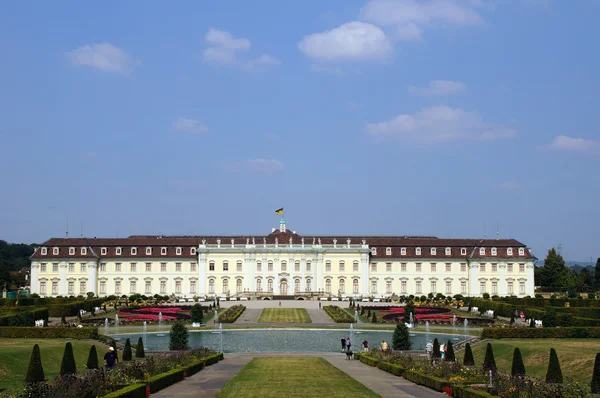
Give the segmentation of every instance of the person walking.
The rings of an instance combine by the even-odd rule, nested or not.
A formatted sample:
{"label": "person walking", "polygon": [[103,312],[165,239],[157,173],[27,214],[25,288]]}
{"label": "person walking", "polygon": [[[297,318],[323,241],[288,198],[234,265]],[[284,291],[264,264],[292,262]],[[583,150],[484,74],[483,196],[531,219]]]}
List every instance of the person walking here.
{"label": "person walking", "polygon": [[342,352],[346,350],[346,339],[342,337],[341,339],[342,351]]}
{"label": "person walking", "polygon": [[351,341],[349,337],[346,340],[346,347],[347,351],[351,351]]}
{"label": "person walking", "polygon": [[105,353],[104,358],[104,365],[106,370],[110,370],[114,368],[117,365],[118,361],[116,354],[113,347],[109,347],[109,348],[107,353]]}

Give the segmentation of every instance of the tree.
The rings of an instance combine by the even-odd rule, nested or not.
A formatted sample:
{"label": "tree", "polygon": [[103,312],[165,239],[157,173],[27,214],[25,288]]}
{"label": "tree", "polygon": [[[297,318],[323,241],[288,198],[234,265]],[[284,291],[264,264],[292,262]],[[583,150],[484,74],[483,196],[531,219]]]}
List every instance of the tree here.
{"label": "tree", "polygon": [[518,347],[514,348],[513,358],[511,372],[512,377],[523,376],[527,373],[525,373],[525,368],[520,351]]}
{"label": "tree", "polygon": [[473,366],[476,364],[475,363],[471,347],[469,343],[467,343],[465,347],[465,351],[464,358],[463,362],[465,366]]}
{"label": "tree", "polygon": [[550,307],[544,314],[542,317],[542,325],[545,327],[556,327],[557,325],[557,315],[556,310],[552,307]]}
{"label": "tree", "polygon": [[371,318],[371,322],[373,323],[377,323],[377,320],[375,311],[373,311]]}
{"label": "tree", "polygon": [[136,348],[136,355],[135,353],[136,358],[145,358],[145,353],[143,341],[142,337],[139,337],[138,340]]}
{"label": "tree", "polygon": [[27,384],[28,383],[34,383],[43,382],[45,379],[44,372],[41,360],[41,356],[39,346],[37,343],[33,347],[25,380]]}
{"label": "tree", "polygon": [[483,365],[483,369],[486,371],[490,371],[490,370],[494,373],[496,372],[497,368],[494,357],[492,346],[490,343],[488,343],[486,349],[485,357]]}
{"label": "tree", "polygon": [[86,365],[87,370],[88,369],[99,369],[97,351],[95,345],[92,345],[90,349]]}
{"label": "tree", "polygon": [[177,320],[172,326],[170,331],[169,340],[169,349],[175,351],[188,350],[188,331],[183,322]]}
{"label": "tree", "polygon": [[196,304],[192,306],[190,313],[192,322],[197,323],[202,323],[203,321],[203,313],[202,308],[200,304]]}
{"label": "tree", "polygon": [[437,338],[435,338],[433,344],[433,348],[432,357],[435,358],[441,358],[440,347],[439,342]]}
{"label": "tree", "polygon": [[122,356],[123,361],[128,361],[132,360],[132,352],[130,340],[131,339],[127,338],[125,344]]}
{"label": "tree", "polygon": [[403,351],[410,350],[411,346],[409,335],[409,331],[407,327],[404,323],[397,323],[392,339],[392,346],[393,350],[401,350]]}
{"label": "tree", "polygon": [[452,341],[449,340],[447,344],[447,350],[445,356],[445,361],[450,362],[454,362],[456,361]]}
{"label": "tree", "polygon": [[563,383],[563,378],[561,369],[558,357],[556,352],[554,348],[551,348],[548,368],[546,376],[546,383]]}
{"label": "tree", "polygon": [[591,392],[594,394],[600,394],[600,353],[597,353],[595,359],[592,379],[591,384]]}
{"label": "tree", "polygon": [[595,267],[594,274],[595,288],[596,290],[600,290],[600,256],[597,260]]}
{"label": "tree", "polygon": [[558,290],[563,290],[564,280],[568,270],[565,265],[565,262],[562,256],[556,252],[555,247],[549,250],[544,262],[544,265],[538,271],[538,279],[535,280],[543,287],[551,287]]}
{"label": "tree", "polygon": [[71,341],[66,343],[61,363],[60,373],[61,375],[72,374],[76,374],[76,365],[75,361]]}

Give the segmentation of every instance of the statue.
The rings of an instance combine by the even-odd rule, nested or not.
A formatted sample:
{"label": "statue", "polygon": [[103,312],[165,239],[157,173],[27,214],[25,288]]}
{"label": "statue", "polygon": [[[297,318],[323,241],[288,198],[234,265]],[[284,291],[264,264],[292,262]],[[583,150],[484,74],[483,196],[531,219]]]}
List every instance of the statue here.
{"label": "statue", "polygon": [[293,243],[293,237],[290,237],[289,241],[290,243],[290,247]]}
{"label": "statue", "polygon": [[351,239],[347,239],[347,244],[349,248],[351,241]]}
{"label": "statue", "polygon": [[202,245],[206,245],[206,239],[202,239]]}
{"label": "statue", "polygon": [[321,245],[321,238],[318,238],[318,244]]}
{"label": "statue", "polygon": [[255,239],[253,236],[252,240],[252,244],[255,245]]}
{"label": "statue", "polygon": [[248,237],[246,240],[246,245],[249,245],[249,241],[250,241]]}
{"label": "statue", "polygon": [[275,245],[278,245],[278,239],[276,236],[275,241]]}
{"label": "statue", "polygon": [[314,246],[316,242],[314,241],[316,240],[313,236],[313,241],[312,243]]}
{"label": "statue", "polygon": [[304,245],[304,238],[301,238],[301,243],[303,247]]}

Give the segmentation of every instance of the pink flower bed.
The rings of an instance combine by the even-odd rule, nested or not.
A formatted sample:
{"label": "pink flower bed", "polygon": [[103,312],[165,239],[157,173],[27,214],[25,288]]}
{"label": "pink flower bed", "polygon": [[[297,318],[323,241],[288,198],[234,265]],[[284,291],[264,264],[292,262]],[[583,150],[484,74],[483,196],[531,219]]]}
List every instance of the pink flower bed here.
{"label": "pink flower bed", "polygon": [[[160,320],[159,319],[158,315],[142,314],[136,314],[132,315],[128,315],[119,318],[122,320],[134,322],[153,321],[157,322]],[[177,317],[173,316],[163,315],[162,319],[164,321],[177,319]]]}

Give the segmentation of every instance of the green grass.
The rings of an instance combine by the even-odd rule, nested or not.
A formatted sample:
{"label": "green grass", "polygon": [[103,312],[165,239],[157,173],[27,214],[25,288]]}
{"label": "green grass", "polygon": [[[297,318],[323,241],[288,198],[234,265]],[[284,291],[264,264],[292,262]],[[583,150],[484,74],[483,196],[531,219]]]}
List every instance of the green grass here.
{"label": "green grass", "polygon": [[277,308],[267,308],[262,311],[259,321],[261,323],[311,323],[311,320],[305,308],[300,308],[285,309]]}
{"label": "green grass", "polygon": [[342,398],[366,398],[379,396],[322,358],[297,357],[291,358],[277,358],[255,358],[234,378],[228,382],[218,394],[218,398],[252,398],[257,397],[266,398],[295,397],[309,398],[313,397]]}
{"label": "green grass", "polygon": [[[527,375],[541,378],[545,378],[548,364],[550,348],[555,348],[558,355],[563,375],[585,384],[589,384],[592,376],[593,363],[596,353],[600,351],[600,341],[593,339],[502,339],[491,342],[497,366],[502,370],[510,372],[514,348],[518,347],[521,352],[525,366]],[[485,351],[487,343],[483,342],[472,347],[476,365],[482,364],[485,356]],[[456,356],[461,360],[464,354],[462,352]]]}
{"label": "green grass", "polygon": [[73,348],[77,369],[84,369],[91,345],[96,345],[98,356],[99,364],[103,364],[103,358],[107,348],[102,344],[98,342],[63,339],[0,339],[0,390],[5,389],[11,391],[19,389],[24,386],[24,381],[33,347],[36,343],[40,345],[41,358],[46,378],[57,376],[60,372],[60,366],[66,342],[71,341]]}

